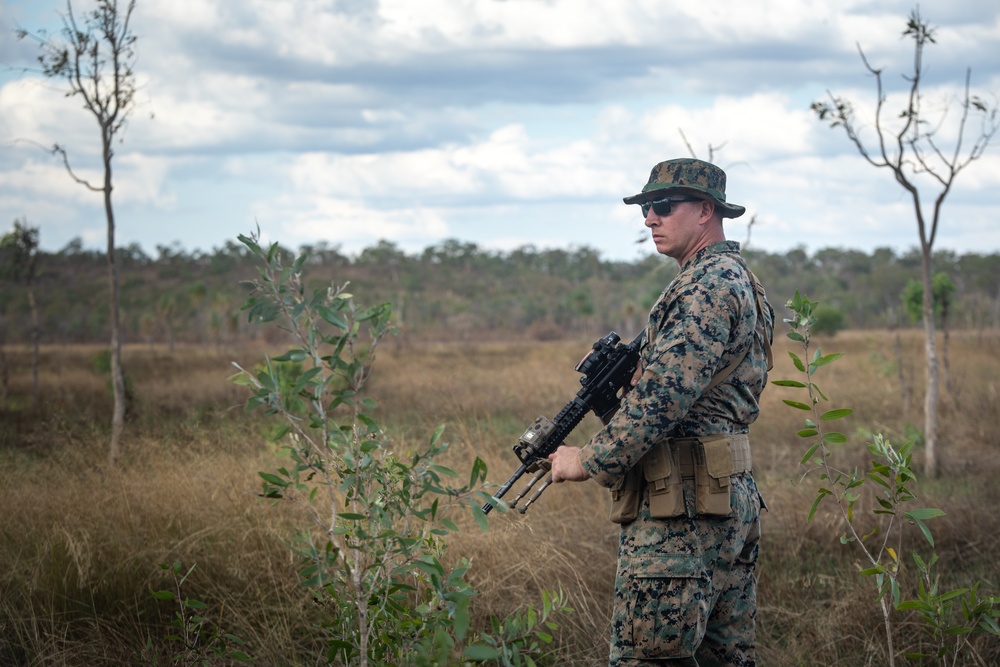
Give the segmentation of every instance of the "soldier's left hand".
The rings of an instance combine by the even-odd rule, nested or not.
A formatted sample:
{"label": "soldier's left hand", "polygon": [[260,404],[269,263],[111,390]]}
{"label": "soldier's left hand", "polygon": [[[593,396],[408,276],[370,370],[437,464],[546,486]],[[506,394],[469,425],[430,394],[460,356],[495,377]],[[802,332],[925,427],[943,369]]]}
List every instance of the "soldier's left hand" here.
{"label": "soldier's left hand", "polygon": [[589,475],[580,462],[580,448],[561,445],[548,457],[552,466],[551,470],[553,482],[574,481],[585,481],[589,479]]}

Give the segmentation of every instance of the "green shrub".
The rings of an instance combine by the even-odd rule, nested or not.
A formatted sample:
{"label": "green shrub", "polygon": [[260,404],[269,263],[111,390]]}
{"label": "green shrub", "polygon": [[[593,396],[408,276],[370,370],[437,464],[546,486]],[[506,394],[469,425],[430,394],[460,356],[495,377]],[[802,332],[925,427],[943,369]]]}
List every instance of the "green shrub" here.
{"label": "green shrub", "polygon": [[388,303],[361,309],[344,285],[325,287],[307,294],[302,274],[306,254],[284,268],[277,243],[264,251],[253,236],[239,238],[263,264],[244,308],[252,322],[278,322],[296,342],[285,354],[264,361],[253,373],[240,368],[233,380],[253,390],[246,407],[281,417],[283,424],[274,437],[285,443],[285,461],[277,470],[261,473],[264,497],[295,502],[311,521],[290,543],[300,560],[301,583],[309,589],[318,607],[326,611],[321,630],[325,638],[327,663],[337,665],[445,665],[492,661],[504,665],[533,665],[551,639],[552,613],[568,610],[563,595],[544,595],[542,614],[530,609],[493,624],[493,634],[471,632],[469,607],[476,593],[465,579],[470,564],[464,558],[451,563],[445,556],[447,536],[459,529],[451,517],[458,511],[470,511],[484,530],[488,524],[481,507],[491,496],[484,489],[486,466],[477,456],[466,485],[455,484],[457,473],[436,462],[447,449],[439,426],[423,448],[402,451],[373,418],[378,403],[364,392],[381,339],[391,330]]}
{"label": "green shrub", "polygon": [[[849,441],[844,434],[830,429],[831,422],[846,418],[854,412],[851,408],[821,409],[830,399],[814,382],[816,372],[842,358],[840,353],[826,354],[811,345],[821,307],[796,291],[794,298],[786,304],[794,317],[784,320],[791,327],[787,337],[801,346],[801,355],[789,351],[790,358],[804,380],[777,380],[773,384],[806,393],[806,401],[784,399],[784,404],[808,414],[798,436],[811,443],[801,460],[806,475],[817,474],[821,483],[807,517],[811,521],[821,503],[833,501],[841,520],[841,543],[855,548],[860,560],[860,574],[873,578],[883,619],[890,667],[895,664],[892,627],[895,612],[913,610],[931,637],[935,650],[933,654],[915,651],[905,652],[906,658],[921,659],[935,657],[950,665],[958,664],[972,634],[987,633],[1000,636],[1000,597],[979,595],[979,581],[974,586],[941,591],[933,568],[939,559],[934,554],[926,561],[915,551],[911,553],[918,570],[916,599],[903,600],[900,581],[906,565],[903,557],[904,525],[916,525],[932,550],[936,545],[926,521],[944,515],[941,509],[926,507],[910,507],[917,497],[912,490],[917,480],[912,468],[913,440],[895,446],[881,434],[874,434],[867,447],[872,462],[867,471],[838,469],[829,445],[843,445]],[[874,497],[869,527],[862,527],[859,513],[865,497]],[[874,492],[869,496],[861,492],[866,485]]]}

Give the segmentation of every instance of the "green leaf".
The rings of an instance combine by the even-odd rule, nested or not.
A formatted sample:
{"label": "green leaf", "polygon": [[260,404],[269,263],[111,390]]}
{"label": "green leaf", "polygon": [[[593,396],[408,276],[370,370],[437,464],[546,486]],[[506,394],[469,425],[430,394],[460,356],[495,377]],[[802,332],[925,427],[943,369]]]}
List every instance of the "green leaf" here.
{"label": "green leaf", "polygon": [[165,590],[161,591],[151,591],[151,595],[158,600],[165,600],[167,601],[174,600],[176,596],[173,592]]}
{"label": "green leaf", "polygon": [[911,518],[914,522],[919,528],[923,534],[925,538],[931,547],[934,547],[934,542],[933,537],[929,529],[923,521],[919,519],[913,519]]}
{"label": "green leaf", "polygon": [[[843,356],[843,353],[835,353],[832,354],[816,358],[812,361],[811,366],[818,367],[827,365],[838,359]],[[817,349],[817,354],[819,351]]]}
{"label": "green leaf", "polygon": [[802,438],[807,438],[815,436],[819,434],[818,430],[814,428],[807,428],[797,432],[796,435]]}
{"label": "green leaf", "polygon": [[269,436],[269,440],[272,442],[277,442],[281,440],[291,431],[291,424],[277,424]]}
{"label": "green leaf", "polygon": [[928,605],[922,601],[916,600],[901,601],[896,607],[897,610],[902,611],[911,610],[928,611]]}
{"label": "green leaf", "polygon": [[468,660],[482,662],[499,659],[501,655],[498,650],[490,646],[483,644],[473,644],[465,647],[463,653],[463,657]]}
{"label": "green leaf", "polygon": [[823,498],[825,494],[820,493],[814,501],[811,507],[809,512],[807,521],[811,522],[819,505]]}
{"label": "green leaf", "polygon": [[281,487],[283,488],[289,485],[288,481],[270,473],[262,472],[258,472],[258,475],[266,482],[275,486]]}
{"label": "green leaf", "polygon": [[942,516],[946,513],[938,508],[920,508],[904,513],[904,517],[914,522],[921,531],[928,543],[933,547],[935,545],[931,532],[924,522],[925,520]]}
{"label": "green leaf", "polygon": [[807,404],[786,399],[782,401],[787,405],[794,408],[806,411],[811,411],[812,407]]}
{"label": "green leaf", "polygon": [[435,464],[429,465],[429,469],[447,476],[452,477],[458,477],[457,473],[451,469],[447,467],[441,465]]}
{"label": "green leaf", "polygon": [[944,602],[960,597],[964,595],[968,592],[969,588],[960,588],[945,593],[941,595],[938,599],[939,602]]}
{"label": "green leaf", "polygon": [[847,442],[847,438],[844,434],[837,432],[826,433],[823,437],[823,441],[827,443],[836,444],[842,444]]}
{"label": "green leaf", "polygon": [[817,443],[810,447],[807,451],[801,460],[800,463],[804,465],[808,463],[813,457],[817,451],[820,447],[822,443]]}
{"label": "green leaf", "polygon": [[369,308],[358,315],[357,320],[360,322],[368,321],[373,319],[386,317],[391,312],[389,303],[384,303]]}
{"label": "green leaf", "polygon": [[796,354],[789,352],[789,356],[790,356],[797,370],[801,372],[806,372],[805,366],[801,360]]}
{"label": "green leaf", "polygon": [[821,415],[820,419],[826,421],[830,421],[843,418],[852,414],[854,410],[850,409],[836,409],[825,412]]}
{"label": "green leaf", "polygon": [[943,516],[946,514],[943,510],[935,508],[919,508],[907,512],[903,515],[907,518],[915,520],[924,520]]}
{"label": "green leaf", "polygon": [[470,476],[469,487],[473,489],[479,481],[485,481],[487,473],[487,465],[481,458],[477,457],[476,458],[471,469]]}
{"label": "green leaf", "polygon": [[798,388],[805,388],[808,386],[806,384],[798,381],[790,380],[776,380],[771,382],[772,385],[785,387]]}
{"label": "green leaf", "polygon": [[306,359],[308,355],[304,350],[296,348],[288,351],[284,354],[273,358],[274,361],[283,362],[300,362]]}
{"label": "green leaf", "polygon": [[348,330],[348,323],[333,310],[325,306],[317,306],[317,312],[323,320],[337,328],[343,330]]}

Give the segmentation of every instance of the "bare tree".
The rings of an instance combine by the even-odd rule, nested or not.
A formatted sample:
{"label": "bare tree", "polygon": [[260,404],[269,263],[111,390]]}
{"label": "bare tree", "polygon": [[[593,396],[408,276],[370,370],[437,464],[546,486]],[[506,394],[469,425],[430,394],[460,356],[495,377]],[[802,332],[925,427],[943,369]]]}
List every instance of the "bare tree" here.
{"label": "bare tree", "polygon": [[115,257],[115,221],[112,203],[112,172],[113,144],[123,131],[134,104],[135,80],[133,68],[136,38],[129,26],[136,0],[129,0],[123,12],[117,0],[97,0],[96,9],[84,14],[82,24],[78,23],[73,11],[71,0],[67,0],[62,29],[54,39],[43,32],[31,34],[23,30],[18,31],[18,38],[32,37],[39,43],[41,51],[38,60],[46,77],[65,79],[69,89],[66,96],[82,98],[84,108],[94,116],[100,128],[104,174],[103,183],[96,185],[78,176],[71,167],[67,153],[63,146],[55,143],[50,152],[59,156],[71,177],[78,183],[93,191],[102,193],[107,223],[107,261],[111,300],[111,368],[114,403],[111,438],[108,459],[113,464],[118,456],[126,406],[124,375],[121,358],[122,338],[120,316],[118,270]]}
{"label": "bare tree", "polygon": [[38,397],[39,347],[40,332],[38,311],[34,291],[34,281],[39,243],[39,231],[37,227],[30,227],[24,220],[14,220],[14,230],[0,237],[0,272],[5,278],[24,285],[30,311],[31,321],[30,335],[33,349],[32,360],[32,396],[37,405]]}
{"label": "bare tree", "polygon": [[[923,80],[923,53],[926,45],[935,43],[933,28],[920,17],[919,9],[911,11],[903,36],[914,41],[913,74],[902,77],[908,84],[906,103],[897,116],[901,120],[896,128],[888,128],[885,109],[887,98],[883,85],[882,70],[872,66],[859,45],[858,49],[865,68],[875,79],[877,91],[874,125],[877,142],[873,149],[860,136],[861,126],[856,120],[852,102],[829,93],[829,101],[815,101],[811,107],[820,120],[829,122],[832,128],[841,127],[864,159],[873,166],[890,170],[896,181],[911,197],[918,229],[922,255],[923,311],[927,373],[925,404],[925,472],[936,477],[938,470],[937,433],[937,411],[939,391],[939,366],[935,338],[932,279],[932,252],[940,221],[942,207],[959,173],[982,155],[998,128],[998,107],[988,106],[981,98],[970,93],[971,69],[966,70],[964,94],[960,101],[961,113],[949,130],[955,134],[954,147],[948,151],[939,146],[938,137],[947,120],[947,107],[937,115],[925,108],[921,91]],[[982,115],[979,135],[963,153],[967,125],[972,114]],[[929,217],[925,213],[921,194],[928,190],[936,191]],[[929,185],[918,184],[918,178]]]}

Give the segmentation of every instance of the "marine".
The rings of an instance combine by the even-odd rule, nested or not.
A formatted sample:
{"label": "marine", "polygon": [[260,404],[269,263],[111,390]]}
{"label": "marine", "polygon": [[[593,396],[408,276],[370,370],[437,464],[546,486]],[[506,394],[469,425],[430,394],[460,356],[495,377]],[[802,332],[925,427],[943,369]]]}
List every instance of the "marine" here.
{"label": "marine", "polygon": [[725,201],[726,174],[721,168],[701,160],[684,158],[657,163],[641,193],[623,199],[626,204],[638,204],[657,251],[678,261],[679,271],[650,311],[639,367],[617,413],[581,448],[561,446],[551,456],[553,482],[592,480],[612,490],[611,520],[621,525],[609,654],[609,665],[746,666],[755,664],[756,581],[754,576],[759,550],[762,499],[753,478],[749,426],[757,419],[770,365],[774,315],[765,292],[740,255],[739,244],[725,239],[722,220],[741,216],[746,208]]}

